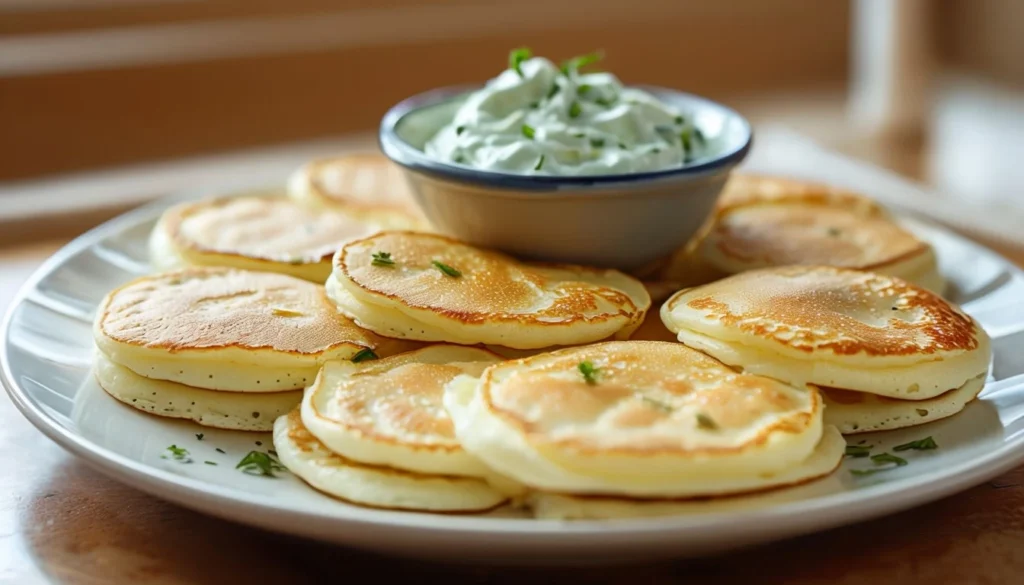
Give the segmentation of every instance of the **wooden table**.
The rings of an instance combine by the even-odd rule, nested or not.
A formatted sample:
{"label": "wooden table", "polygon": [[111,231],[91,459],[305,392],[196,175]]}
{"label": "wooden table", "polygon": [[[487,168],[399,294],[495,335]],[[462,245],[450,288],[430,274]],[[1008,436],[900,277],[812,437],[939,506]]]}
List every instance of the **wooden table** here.
{"label": "wooden table", "polygon": [[[1024,583],[1024,468],[1019,468],[991,482],[937,502],[890,517],[715,558],[619,568],[571,569],[505,569],[432,564],[389,558],[258,531],[191,512],[116,483],[64,452],[30,425],[4,395],[0,404],[0,585],[72,584],[95,585],[103,584],[206,585],[234,583],[280,585],[347,582],[357,574],[373,575],[374,582],[569,583],[705,583],[908,585]],[[0,252],[0,307],[6,307],[18,284],[60,241]],[[1024,262],[1024,253],[1005,250],[1016,262]]]}

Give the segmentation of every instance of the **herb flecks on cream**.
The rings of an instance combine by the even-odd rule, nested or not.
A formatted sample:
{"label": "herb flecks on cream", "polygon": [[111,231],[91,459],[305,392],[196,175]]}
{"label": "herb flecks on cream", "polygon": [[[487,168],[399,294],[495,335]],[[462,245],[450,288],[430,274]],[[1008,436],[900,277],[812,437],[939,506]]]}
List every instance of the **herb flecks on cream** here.
{"label": "herb flecks on cream", "polygon": [[605,72],[585,73],[579,70],[599,60],[597,53],[568,60],[559,66],[544,58],[530,57],[527,49],[517,49],[509,59],[510,68],[469,96],[449,123],[426,143],[425,153],[440,160],[481,169],[520,174],[575,175],[606,175],[663,170],[681,166],[709,155],[708,141],[687,112],[681,112],[640,89],[624,87],[613,74]]}

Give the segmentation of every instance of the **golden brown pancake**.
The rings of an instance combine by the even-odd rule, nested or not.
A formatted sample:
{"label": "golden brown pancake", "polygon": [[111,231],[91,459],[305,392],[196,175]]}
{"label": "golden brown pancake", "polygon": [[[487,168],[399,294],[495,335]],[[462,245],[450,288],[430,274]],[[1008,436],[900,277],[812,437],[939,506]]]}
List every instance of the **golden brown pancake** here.
{"label": "golden brown pancake", "polygon": [[111,292],[99,307],[95,328],[97,345],[111,360],[147,377],[169,380],[205,389],[261,392],[297,389],[311,383],[321,363],[329,359],[347,359],[368,348],[387,354],[392,343],[360,328],[335,311],[321,286],[285,275],[218,268],[193,268],[139,278]]}
{"label": "golden brown pancake", "polygon": [[939,296],[895,277],[831,267],[792,266],[747,272],[678,293],[662,307],[662,319],[681,341],[731,365],[798,384],[806,383],[914,400],[932,398],[986,371],[990,355],[988,337],[971,318]]}
{"label": "golden brown pancake", "polygon": [[689,285],[701,284],[743,271],[787,265],[825,265],[873,271],[900,277],[941,293],[944,287],[932,247],[901,227],[878,205],[865,197],[820,185],[777,178],[739,175],[731,179],[717,206],[716,211],[698,238],[679,254],[665,275]]}
{"label": "golden brown pancake", "polygon": [[[519,349],[532,349],[597,341],[619,333],[625,336],[640,323],[651,301],[642,283],[615,270],[602,270],[571,266],[544,266],[525,264],[497,252],[481,250],[443,236],[410,232],[385,232],[346,244],[335,257],[335,270],[326,288],[340,310],[364,327],[384,335],[426,341],[499,345]],[[388,253],[390,264],[382,265],[373,257]]]}
{"label": "golden brown pancake", "polygon": [[161,219],[151,240],[151,254],[157,268],[170,269],[189,265],[206,266],[225,266],[242,269],[278,272],[323,283],[331,272],[330,259],[343,242],[377,232],[380,226],[371,222],[359,220],[332,209],[310,210],[285,197],[271,196],[261,197],[247,196],[222,198],[178,205],[167,211]]}
{"label": "golden brown pancake", "polygon": [[489,367],[479,379],[461,376],[448,385],[444,402],[456,425],[456,433],[464,447],[500,473],[535,489],[562,493],[620,495],[640,497],[688,497],[743,492],[791,483],[780,479],[812,456],[823,434],[821,398],[814,387],[797,388],[772,379],[736,372],[714,359],[678,343],[626,341],[570,348]]}
{"label": "golden brown pancake", "polygon": [[365,153],[318,159],[305,164],[292,175],[289,182],[289,194],[297,201],[313,209],[334,208],[363,219],[372,219],[392,229],[427,229],[429,225],[417,207],[400,168],[382,155]]}

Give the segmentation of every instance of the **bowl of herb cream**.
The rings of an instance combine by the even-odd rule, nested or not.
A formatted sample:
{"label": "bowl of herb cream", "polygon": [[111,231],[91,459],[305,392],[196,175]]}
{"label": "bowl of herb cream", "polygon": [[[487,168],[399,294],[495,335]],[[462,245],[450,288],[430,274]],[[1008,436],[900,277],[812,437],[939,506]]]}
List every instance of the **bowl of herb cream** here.
{"label": "bowl of herb cream", "polygon": [[753,139],[750,124],[735,111],[704,98],[666,88],[625,86],[613,73],[590,71],[601,58],[598,53],[574,57],[559,64],[521,49],[511,51],[505,70],[479,88],[443,88],[409,98],[392,108],[381,121],[380,142],[384,154],[403,167],[416,201],[437,230],[476,245],[498,249],[524,258],[632,269],[650,264],[676,250],[696,232],[709,213],[730,172],[745,157]]}

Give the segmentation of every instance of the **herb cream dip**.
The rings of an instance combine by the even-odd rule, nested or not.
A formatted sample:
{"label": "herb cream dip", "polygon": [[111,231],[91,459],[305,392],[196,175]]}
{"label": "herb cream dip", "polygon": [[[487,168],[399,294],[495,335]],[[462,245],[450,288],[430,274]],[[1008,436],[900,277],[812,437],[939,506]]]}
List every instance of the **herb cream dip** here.
{"label": "herb cream dip", "polygon": [[544,58],[532,57],[528,49],[518,49],[511,52],[508,69],[468,96],[451,121],[426,143],[424,153],[441,161],[457,163],[478,169],[528,175],[609,175],[664,170],[682,166],[710,154],[708,141],[689,116],[662,102],[648,92],[626,87],[611,73],[580,73],[582,68],[600,59],[599,53],[577,57],[559,66]]}

